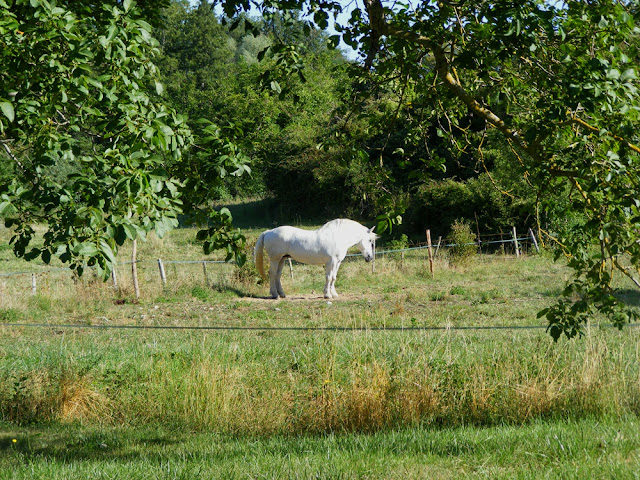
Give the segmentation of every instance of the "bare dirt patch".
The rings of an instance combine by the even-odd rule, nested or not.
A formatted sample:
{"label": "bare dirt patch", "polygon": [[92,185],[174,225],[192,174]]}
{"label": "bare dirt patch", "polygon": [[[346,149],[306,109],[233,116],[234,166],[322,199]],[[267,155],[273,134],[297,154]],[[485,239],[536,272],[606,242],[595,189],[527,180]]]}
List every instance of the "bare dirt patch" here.
{"label": "bare dirt patch", "polygon": [[329,302],[334,303],[344,301],[362,300],[368,297],[366,295],[350,294],[340,294],[337,298],[325,299],[322,294],[314,293],[308,294],[295,294],[282,298],[276,300],[268,296],[252,297],[243,297],[242,300],[245,301],[260,303],[271,303],[275,304],[279,302],[292,302],[296,303],[309,302]]}

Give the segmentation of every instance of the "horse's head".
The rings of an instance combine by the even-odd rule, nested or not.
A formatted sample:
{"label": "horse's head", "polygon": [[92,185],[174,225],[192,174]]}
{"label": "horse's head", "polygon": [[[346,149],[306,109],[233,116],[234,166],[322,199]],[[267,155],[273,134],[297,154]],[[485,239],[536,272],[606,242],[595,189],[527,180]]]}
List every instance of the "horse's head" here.
{"label": "horse's head", "polygon": [[370,229],[367,229],[365,234],[357,245],[357,247],[361,252],[367,262],[373,260],[375,254],[374,250],[375,242],[377,236],[374,232],[375,226]]}

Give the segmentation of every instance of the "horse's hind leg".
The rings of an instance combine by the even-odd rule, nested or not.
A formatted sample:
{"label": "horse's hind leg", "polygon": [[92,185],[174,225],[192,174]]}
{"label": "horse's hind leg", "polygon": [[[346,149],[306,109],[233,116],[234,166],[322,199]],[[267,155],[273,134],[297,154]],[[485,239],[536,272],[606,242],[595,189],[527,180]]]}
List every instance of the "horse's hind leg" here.
{"label": "horse's hind leg", "polygon": [[281,278],[284,265],[285,261],[285,257],[284,257],[280,259],[280,260],[277,267],[276,284],[277,292],[278,293],[280,297],[285,298],[286,296],[283,290],[281,282]]}
{"label": "horse's hind leg", "polygon": [[280,264],[283,263],[282,261],[271,259],[270,264],[269,274],[270,282],[270,296],[275,299],[277,299],[279,295],[279,290],[281,291],[283,287],[279,287],[280,283],[280,279],[281,271]]}

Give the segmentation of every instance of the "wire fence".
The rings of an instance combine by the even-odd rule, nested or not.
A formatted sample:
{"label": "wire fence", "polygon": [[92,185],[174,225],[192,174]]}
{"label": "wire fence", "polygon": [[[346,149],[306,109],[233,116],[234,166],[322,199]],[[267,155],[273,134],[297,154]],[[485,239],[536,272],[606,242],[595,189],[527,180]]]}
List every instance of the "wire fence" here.
{"label": "wire fence", "polygon": [[[307,327],[285,326],[278,327],[270,326],[231,326],[227,325],[219,326],[185,325],[118,325],[96,324],[64,324],[42,323],[0,323],[0,327],[29,328],[71,329],[118,330],[152,330],[199,331],[247,331],[270,332],[329,332],[342,333],[365,332],[402,332],[459,331],[513,330],[546,330],[549,326],[541,325],[492,325],[486,326],[476,325],[454,326],[415,326],[407,327],[403,326],[363,327],[337,327],[333,326],[319,327]],[[612,324],[594,324],[588,326],[600,328],[620,328]],[[635,328],[640,327],[640,323],[625,324],[625,328]]]}
{"label": "wire fence", "polygon": [[[195,331],[254,331],[327,332],[356,332],[360,331],[379,332],[414,332],[508,330],[541,330],[549,327],[543,325],[500,325],[488,326],[484,325],[405,326],[355,327],[323,326],[310,327],[298,326],[276,326],[190,325],[129,325],[107,324],[89,324],[21,323],[0,323],[0,327],[25,328],[90,329],[154,330]],[[537,241],[531,230],[528,236],[515,236],[515,229],[511,238],[500,238],[485,236],[481,241],[461,244],[439,237],[435,245],[430,242],[415,244],[401,248],[384,248],[376,249],[374,258],[394,257],[424,253],[423,260],[436,258],[441,249],[465,246],[477,246],[480,252],[486,247],[495,252],[497,247],[506,255],[517,257],[533,248],[538,249]],[[208,265],[233,265],[234,261],[204,259],[204,260],[158,260],[149,260],[125,261],[117,263],[119,268],[129,267],[134,263],[139,266],[157,268],[163,289],[167,287],[167,276],[164,268],[172,266],[201,265],[206,283],[210,284],[207,268]],[[36,278],[40,275],[57,273],[72,272],[69,267],[49,267],[36,271],[0,272],[0,278],[30,276],[32,294],[37,294],[37,285]],[[347,258],[356,259],[362,255],[358,253],[347,254]],[[591,326],[611,328],[612,324],[600,324]],[[117,291],[116,279],[112,277],[114,285]],[[630,324],[629,327],[638,327],[640,324]]]}
{"label": "wire fence", "polygon": [[[445,249],[466,246],[476,246],[481,253],[484,248],[491,248],[495,251],[496,247],[502,248],[503,252],[507,254],[505,246],[509,246],[509,253],[513,252],[516,257],[533,247],[538,251],[538,244],[531,229],[528,236],[517,236],[514,228],[511,238],[504,238],[504,235],[484,235],[482,240],[469,243],[456,243],[448,239],[439,237],[436,243],[426,242],[409,245],[399,248],[388,248],[374,249],[374,260],[371,266],[373,272],[375,272],[375,258],[399,255],[403,258],[405,254],[425,252],[425,259],[429,258],[430,262],[437,258],[441,249]],[[193,265],[201,265],[206,284],[210,284],[207,266],[214,265],[233,265],[234,261],[204,259],[200,260],[164,260],[160,258],[156,260],[149,260],[125,261],[119,262],[112,276],[113,287],[118,291],[118,282],[116,273],[119,269],[129,267],[134,263],[138,266],[145,267],[157,267],[162,287],[167,287],[167,281],[166,268],[170,266]],[[47,267],[41,266],[37,270],[9,272],[0,272],[0,279],[11,277],[30,277],[31,283],[31,292],[34,296],[38,291],[38,280],[40,276],[56,273],[73,272],[69,267]],[[360,258],[360,253],[347,254],[346,259]],[[295,260],[289,259],[289,269],[293,280],[292,264],[296,264]],[[90,272],[93,267],[86,267]],[[433,265],[431,269],[433,275]]]}

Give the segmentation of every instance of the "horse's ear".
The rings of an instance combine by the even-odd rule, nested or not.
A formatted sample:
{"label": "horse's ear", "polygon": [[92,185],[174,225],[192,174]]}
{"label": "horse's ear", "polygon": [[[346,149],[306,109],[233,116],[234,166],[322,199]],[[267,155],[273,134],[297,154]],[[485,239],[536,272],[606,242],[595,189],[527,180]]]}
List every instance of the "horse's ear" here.
{"label": "horse's ear", "polygon": [[373,233],[375,229],[375,225],[369,229],[369,233]]}

